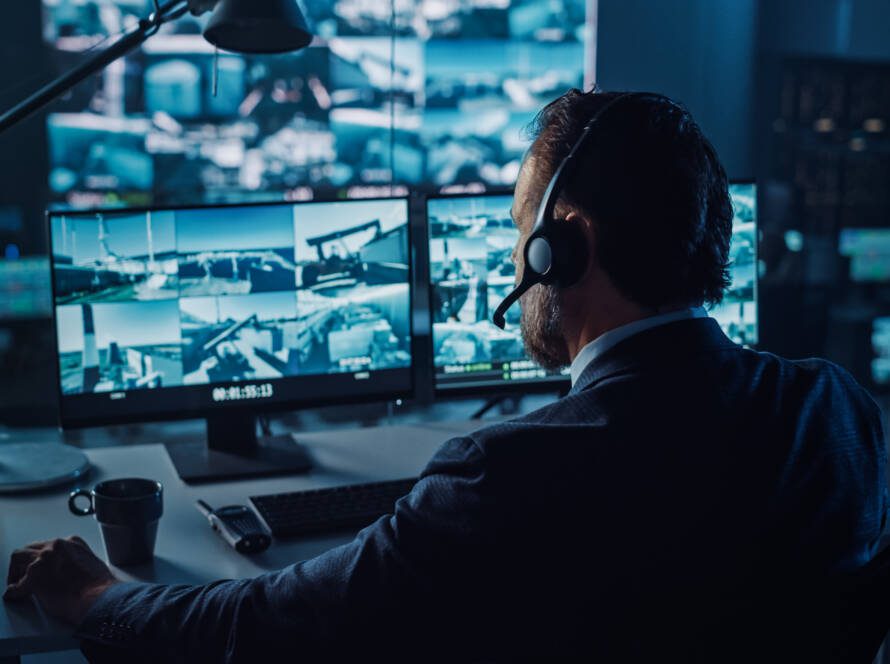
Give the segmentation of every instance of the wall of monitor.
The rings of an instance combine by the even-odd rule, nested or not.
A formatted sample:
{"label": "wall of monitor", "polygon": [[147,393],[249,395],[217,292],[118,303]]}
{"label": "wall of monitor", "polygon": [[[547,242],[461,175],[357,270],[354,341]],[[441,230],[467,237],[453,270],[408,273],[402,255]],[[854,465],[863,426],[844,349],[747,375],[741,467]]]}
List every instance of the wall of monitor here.
{"label": "wall of monitor", "polygon": [[[7,275],[0,301],[0,372],[16,379],[0,383],[0,403],[22,416],[53,419],[57,377],[47,350],[56,343],[48,317],[51,309],[44,212],[47,207],[183,204],[423,193],[436,194],[458,185],[474,191],[497,190],[511,182],[526,144],[520,130],[538,107],[567,87],[592,80],[592,52],[584,37],[592,6],[598,8],[597,70],[605,87],[660,89],[687,102],[715,142],[733,177],[759,180],[760,346],[793,356],[825,355],[844,364],[878,393],[887,295],[882,253],[863,248],[881,246],[890,216],[878,193],[887,191],[887,91],[888,46],[873,33],[888,21],[886,3],[857,0],[732,2],[732,11],[717,11],[710,0],[679,0],[669,16],[628,0],[546,3],[515,1],[500,5],[395,3],[395,40],[390,39],[393,16],[372,4],[337,0],[308,9],[323,41],[304,53],[268,62],[222,56],[214,84],[213,57],[188,21],[51,109],[0,139],[2,153],[29,155],[0,182],[0,263]],[[2,61],[28,61],[28,78],[10,67],[0,71],[0,103],[11,104],[26,90],[73,64],[76,54],[151,8],[143,0],[85,1],[45,0],[41,3],[18,3],[0,29]],[[427,293],[414,292],[415,330],[431,340]],[[423,198],[414,198],[410,220],[422,220]],[[431,256],[419,247],[419,278]],[[416,352],[431,353],[426,342]]]}

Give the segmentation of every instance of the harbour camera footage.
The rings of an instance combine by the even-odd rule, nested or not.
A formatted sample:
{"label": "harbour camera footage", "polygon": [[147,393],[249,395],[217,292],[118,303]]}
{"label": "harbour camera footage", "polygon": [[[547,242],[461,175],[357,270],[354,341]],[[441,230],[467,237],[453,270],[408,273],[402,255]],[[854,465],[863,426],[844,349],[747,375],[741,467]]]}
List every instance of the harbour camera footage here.
{"label": "harbour camera footage", "polygon": [[59,215],[51,218],[54,283],[56,304],[167,299],[178,297],[178,281],[173,212],[146,212],[135,214],[98,213],[87,215]]}
{"label": "harbour camera footage", "polygon": [[57,328],[62,392],[66,394],[112,392],[176,386],[183,383],[178,305],[175,300],[149,302],[118,302],[66,305],[57,308]]}
{"label": "harbour camera footage", "polygon": [[709,310],[709,314],[719,323],[724,331],[734,342],[744,345],[755,345],[758,341],[756,290],[757,268],[756,184],[730,184],[730,191],[734,212],[732,235],[730,250],[730,285],[725,293],[723,302]]}
{"label": "harbour camera footage", "polygon": [[[98,230],[96,246],[76,242],[80,289],[58,289],[72,280],[59,281],[60,269],[75,266],[64,252],[56,250],[58,343],[62,361],[61,380],[64,393],[113,392],[147,388],[239,382],[312,375],[367,372],[411,366],[409,259],[407,201],[398,199],[288,205],[226,207],[121,215],[132,227],[98,220],[95,213],[51,219],[54,247],[69,228]],[[144,252],[146,222],[153,228],[159,218],[169,225],[165,235],[176,239],[159,254]]]}
{"label": "harbour camera footage", "polygon": [[[46,121],[50,152],[49,184],[53,199],[96,206],[121,198],[129,204],[155,204],[242,202],[271,192],[347,191],[396,183],[426,189],[456,183],[507,186],[512,184],[529,141],[522,131],[541,105],[571,86],[583,87],[592,70],[592,52],[584,42],[591,26],[585,0],[461,0],[457,2],[394,0],[393,4],[359,0],[327,0],[302,4],[315,41],[302,51],[277,56],[218,54],[201,36],[207,17],[184,16],[163,27],[143,46],[58,101]],[[49,48],[49,66],[60,75],[80,61],[81,53],[120,33],[154,11],[152,0],[42,0],[44,39]]]}
{"label": "harbour camera footage", "polygon": [[484,374],[493,380],[525,380],[546,378],[548,373],[530,360],[525,352],[520,327],[520,307],[516,306],[507,312],[505,329],[501,330],[491,322],[491,313],[514,286],[516,274],[510,255],[519,236],[510,216],[511,195],[431,199],[428,204],[434,361],[440,375]]}
{"label": "harbour camera footage", "polygon": [[297,307],[303,333],[299,347],[300,364],[312,372],[356,371],[411,366],[410,250],[408,236],[407,204],[403,199],[325,204],[304,204],[295,209],[295,257],[298,273]]}
{"label": "harbour camera footage", "polygon": [[[500,330],[491,321],[491,313],[514,286],[516,275],[511,255],[519,236],[510,216],[512,197],[508,195],[478,196],[430,199],[428,204],[431,274],[431,308],[433,320],[433,350],[438,382],[455,386],[461,381],[486,382],[546,379],[553,376],[532,362],[525,353],[520,330],[520,305],[507,311],[505,330]],[[756,186],[752,184],[732,184],[730,190],[734,213],[730,258],[730,285],[721,304],[711,308],[709,313],[733,341],[745,345],[756,345],[758,332],[756,294],[757,261],[756,250]]]}
{"label": "harbour camera footage", "polygon": [[295,282],[295,266],[293,260],[293,212],[290,206],[247,206],[241,207],[180,210],[176,212],[176,230],[180,292],[181,297],[245,294],[272,291],[293,290]]}

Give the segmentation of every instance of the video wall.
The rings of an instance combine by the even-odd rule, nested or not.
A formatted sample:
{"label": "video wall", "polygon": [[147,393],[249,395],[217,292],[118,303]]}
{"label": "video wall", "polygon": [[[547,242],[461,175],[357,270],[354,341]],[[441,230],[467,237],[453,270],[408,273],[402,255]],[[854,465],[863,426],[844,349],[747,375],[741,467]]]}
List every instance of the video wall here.
{"label": "video wall", "polygon": [[61,386],[63,394],[85,394],[344,373],[359,374],[411,366],[409,250],[406,200],[392,199],[284,205],[181,209],[167,211],[54,215],[50,220],[53,257],[53,276]]}
{"label": "video wall", "polygon": [[[243,201],[276,194],[292,200],[307,200],[319,189],[341,190],[356,196],[392,182],[429,190],[462,183],[512,186],[527,142],[522,130],[541,106],[570,87],[583,87],[585,74],[585,0],[506,0],[494,3],[471,0],[444,3],[395,0],[393,24],[390,4],[353,0],[323,0],[303,4],[316,40],[303,52],[274,56],[243,56],[216,52],[200,35],[206,18],[186,16],[166,26],[138,51],[85,82],[54,106],[48,122],[51,191],[56,200],[83,207],[125,201],[132,204]],[[44,36],[59,74],[82,60],[82,51],[102,47],[152,11],[152,0],[44,0]]]}

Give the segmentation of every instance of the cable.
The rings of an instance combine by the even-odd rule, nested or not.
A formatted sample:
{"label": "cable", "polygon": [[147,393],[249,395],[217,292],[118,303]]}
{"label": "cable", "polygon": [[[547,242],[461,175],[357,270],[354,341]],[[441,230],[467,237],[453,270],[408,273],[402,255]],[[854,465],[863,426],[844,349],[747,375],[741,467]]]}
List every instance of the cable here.
{"label": "cable", "polygon": [[265,415],[258,415],[257,420],[260,426],[261,431],[263,436],[268,437],[272,437],[272,433],[269,416]]}
{"label": "cable", "polygon": [[390,85],[389,96],[390,110],[390,137],[389,155],[390,177],[390,196],[394,196],[395,174],[395,141],[396,137],[395,118],[395,77],[396,67],[395,62],[396,40],[396,0],[390,0],[391,7],[390,26]]}
{"label": "cable", "polygon": [[[0,90],[0,97],[4,97],[17,91],[23,88],[31,88],[36,83],[56,73],[49,68],[45,71],[34,75],[24,80],[19,81],[13,85],[7,87]],[[119,38],[126,34],[128,30],[123,30],[116,33],[107,35],[98,40],[88,48],[77,53],[78,58],[89,54],[108,42]],[[57,68],[53,67],[51,69],[54,70]]]}

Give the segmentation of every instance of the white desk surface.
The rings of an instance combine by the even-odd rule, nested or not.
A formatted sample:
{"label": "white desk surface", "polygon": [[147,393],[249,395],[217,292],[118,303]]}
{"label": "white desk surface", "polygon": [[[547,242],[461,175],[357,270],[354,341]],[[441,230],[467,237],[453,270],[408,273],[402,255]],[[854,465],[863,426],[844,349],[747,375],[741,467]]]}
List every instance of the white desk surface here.
{"label": "white desk surface", "polygon": [[[138,476],[159,480],[164,484],[164,514],[160,522],[154,563],[115,571],[119,578],[166,583],[203,584],[217,579],[251,577],[311,558],[352,538],[350,533],[317,536],[275,543],[264,553],[251,557],[238,554],[213,532],[194,504],[199,497],[214,507],[230,504],[249,504],[248,496],[382,480],[399,479],[418,475],[437,448],[450,437],[477,428],[485,423],[477,421],[444,425],[380,427],[299,434],[299,441],[309,449],[316,467],[305,475],[200,485],[186,485],[178,478],[164,447],[159,444],[84,450],[94,466],[89,477],[82,483],[84,487],[112,477]],[[31,542],[78,534],[102,557],[106,557],[97,525],[93,517],[76,517],[69,512],[66,498],[72,486],[36,494],[0,497],[0,565],[5,571],[12,550]],[[79,646],[71,636],[72,628],[47,618],[35,603],[13,604],[0,601],[0,658],[33,653],[75,649]]]}

